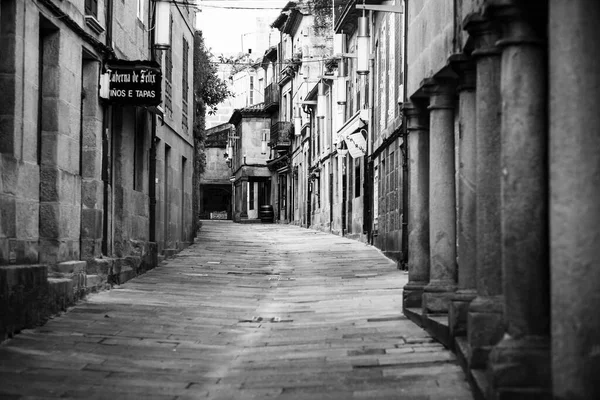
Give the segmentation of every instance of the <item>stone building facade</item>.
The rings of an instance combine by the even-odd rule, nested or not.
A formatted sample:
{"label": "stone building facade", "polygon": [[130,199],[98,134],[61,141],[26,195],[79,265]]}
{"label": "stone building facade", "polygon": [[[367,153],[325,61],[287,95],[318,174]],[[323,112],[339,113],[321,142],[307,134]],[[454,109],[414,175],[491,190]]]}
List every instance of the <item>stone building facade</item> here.
{"label": "stone building facade", "polygon": [[[151,52],[152,40],[149,28],[153,25],[154,3],[147,1],[100,1],[7,0],[0,3],[0,84],[5,98],[0,117],[0,306],[2,310],[0,338],[35,323],[89,291],[108,284],[122,282],[156,265],[161,256],[192,241],[191,188],[193,150],[191,108],[192,55],[191,50],[193,13],[179,5],[171,5],[173,50]],[[111,103],[100,97],[102,76],[108,65],[121,60],[160,64],[164,79],[163,116],[159,108]]]}
{"label": "stone building facade", "polygon": [[461,1],[411,0],[407,2],[407,101],[401,106],[407,121],[410,161],[409,239],[409,283],[404,289],[404,312],[460,354],[478,398],[592,399],[600,396],[600,386],[591,371],[597,371],[600,319],[594,317],[600,283],[597,221],[600,213],[597,198],[600,138],[597,134],[600,123],[594,107],[600,96],[597,52],[584,51],[599,34],[600,6],[592,1],[525,1],[465,0]]}

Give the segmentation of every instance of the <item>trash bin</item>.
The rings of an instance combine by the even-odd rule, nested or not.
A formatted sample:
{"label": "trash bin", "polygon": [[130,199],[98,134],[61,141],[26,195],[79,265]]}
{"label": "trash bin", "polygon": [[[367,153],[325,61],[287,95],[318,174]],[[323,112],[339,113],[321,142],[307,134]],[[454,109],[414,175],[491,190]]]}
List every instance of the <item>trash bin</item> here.
{"label": "trash bin", "polygon": [[259,217],[262,223],[269,222],[274,222],[274,213],[273,206],[271,205],[261,205],[259,209]]}

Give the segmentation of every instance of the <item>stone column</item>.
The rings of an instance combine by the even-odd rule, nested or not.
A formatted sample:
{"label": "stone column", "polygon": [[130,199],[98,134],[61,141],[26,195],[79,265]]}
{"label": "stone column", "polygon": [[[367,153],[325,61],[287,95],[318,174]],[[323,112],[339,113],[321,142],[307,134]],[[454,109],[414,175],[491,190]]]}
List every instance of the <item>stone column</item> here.
{"label": "stone column", "polygon": [[464,27],[475,41],[475,49],[472,54],[476,64],[476,129],[477,133],[476,154],[477,167],[476,176],[477,187],[476,196],[476,215],[477,249],[476,263],[477,273],[477,296],[469,305],[468,323],[469,361],[470,368],[485,368],[490,349],[502,338],[504,330],[502,316],[503,299],[502,301],[501,206],[501,112],[500,83],[500,50],[496,46],[498,35],[498,27],[478,14],[471,14],[465,20]]}
{"label": "stone column", "polygon": [[553,393],[556,399],[600,399],[600,387],[597,374],[600,369],[600,319],[597,314],[600,307],[600,249],[600,133],[600,115],[597,108],[600,103],[600,54],[596,50],[600,33],[600,2],[578,0],[567,2],[551,0],[549,12],[549,44],[550,152],[550,255],[552,304],[551,319]]}
{"label": "stone column", "polygon": [[[521,398],[526,394],[531,398],[546,398],[550,385],[549,362],[549,296],[548,195],[547,158],[548,149],[547,136],[547,63],[543,38],[546,32],[544,7],[538,5],[529,17],[517,4],[531,9],[531,3],[520,1],[506,1],[491,9],[491,15],[503,24],[503,38],[497,43],[502,50],[501,79],[502,113],[502,239],[502,257],[504,304],[506,331],[502,340],[490,354],[491,388],[498,396],[510,395]],[[569,315],[560,316],[569,319]]]}
{"label": "stone column", "polygon": [[[241,199],[240,218],[243,219],[247,219],[248,217],[248,200],[249,190],[248,186],[249,182],[247,177],[242,177],[240,181],[241,187]],[[244,169],[242,167],[242,173],[244,173]]]}
{"label": "stone column", "polygon": [[408,258],[409,281],[403,289],[403,308],[421,308],[423,289],[429,280],[429,157],[428,115],[426,109],[416,107],[412,102],[402,104],[402,111],[406,118],[408,131],[409,177],[409,190],[408,239]]}
{"label": "stone column", "polygon": [[430,282],[424,289],[423,300],[423,314],[447,313],[451,294],[455,291],[457,274],[456,263],[456,221],[454,119],[455,96],[453,81],[432,80],[425,85],[426,92],[430,95],[430,135],[429,202],[430,226],[429,230],[430,244]]}
{"label": "stone column", "polygon": [[458,289],[452,296],[449,312],[449,323],[450,335],[454,337],[467,335],[467,319],[468,305],[476,297],[476,242],[477,238],[476,229],[476,148],[475,109],[476,105],[475,86],[475,66],[473,60],[465,54],[454,54],[449,60],[452,67],[459,77],[457,91],[459,95],[459,119],[460,129],[457,135],[459,161],[458,166],[458,198],[457,224],[458,232],[457,238],[458,258]]}

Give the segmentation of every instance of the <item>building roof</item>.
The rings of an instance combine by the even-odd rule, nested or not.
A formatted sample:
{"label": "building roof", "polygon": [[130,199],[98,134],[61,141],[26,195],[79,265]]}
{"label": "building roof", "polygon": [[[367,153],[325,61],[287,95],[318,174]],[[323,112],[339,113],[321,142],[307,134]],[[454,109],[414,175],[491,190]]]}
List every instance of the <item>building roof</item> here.
{"label": "building roof", "polygon": [[295,8],[297,4],[296,2],[290,1],[284,7],[279,15],[271,25],[272,28],[279,29],[283,26],[291,12],[291,10]]}
{"label": "building roof", "polygon": [[234,127],[231,123],[224,123],[208,129],[206,131],[206,136],[205,147],[215,147],[222,148],[226,147],[229,134]]}
{"label": "building roof", "polygon": [[265,111],[265,104],[261,102],[261,103],[256,104],[243,108],[239,109],[235,109],[229,121],[230,124],[236,125],[240,122],[243,117],[253,117],[251,116],[257,117],[264,116],[266,117],[270,115]]}
{"label": "building roof", "polygon": [[[356,0],[349,0],[346,4],[342,11],[338,16],[336,13],[334,24],[334,32],[339,33],[343,32],[350,34],[354,32],[357,28],[358,22],[358,17],[362,15],[362,10],[356,9],[356,5],[360,1]],[[368,5],[379,5],[385,2],[381,0],[364,0],[364,3]],[[359,3],[362,4],[363,0]]]}

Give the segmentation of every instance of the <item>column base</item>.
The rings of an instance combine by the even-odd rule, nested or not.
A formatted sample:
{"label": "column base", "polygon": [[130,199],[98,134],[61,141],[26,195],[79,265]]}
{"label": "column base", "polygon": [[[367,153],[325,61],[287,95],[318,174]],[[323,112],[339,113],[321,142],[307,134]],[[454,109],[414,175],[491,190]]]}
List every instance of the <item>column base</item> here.
{"label": "column base", "polygon": [[489,354],[492,349],[502,338],[505,331],[503,319],[503,296],[493,296],[487,297],[479,296],[472,300],[468,307],[467,330],[468,343],[470,349],[468,359],[468,364],[470,369],[482,369],[486,367]]}
{"label": "column base", "polygon": [[442,282],[438,283],[431,283],[425,287],[423,293],[422,308],[424,314],[446,314],[448,311],[451,298],[457,288],[454,284]]}
{"label": "column base", "polygon": [[467,336],[467,330],[468,310],[470,302],[476,298],[476,291],[473,289],[462,289],[453,293],[450,301],[448,313],[448,320],[450,332],[450,336],[454,338],[460,336]]}
{"label": "column base", "polygon": [[408,282],[403,288],[403,308],[421,308],[422,302],[422,296],[424,288],[427,284],[426,282]]}
{"label": "column base", "polygon": [[550,341],[548,337],[532,336],[516,339],[506,335],[492,350],[489,357],[489,368],[488,372],[490,387],[489,399],[504,400],[517,398],[522,399],[552,399],[551,388],[551,366]]}
{"label": "column base", "polygon": [[423,290],[427,283],[425,282],[408,282],[403,289],[403,314],[417,325],[422,326],[422,300]]}

